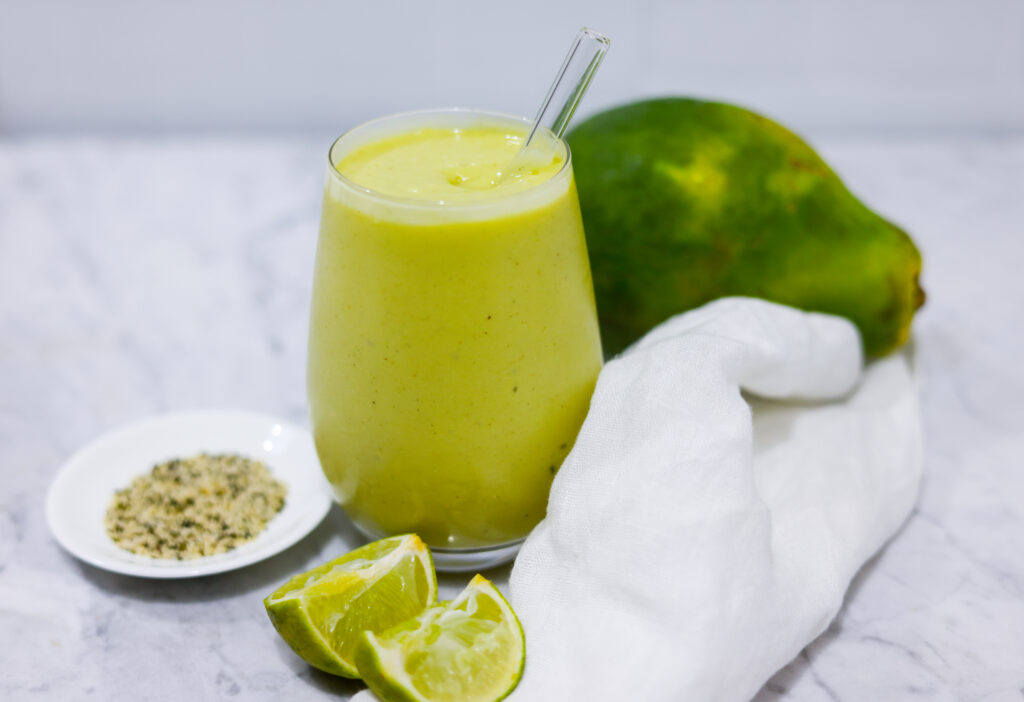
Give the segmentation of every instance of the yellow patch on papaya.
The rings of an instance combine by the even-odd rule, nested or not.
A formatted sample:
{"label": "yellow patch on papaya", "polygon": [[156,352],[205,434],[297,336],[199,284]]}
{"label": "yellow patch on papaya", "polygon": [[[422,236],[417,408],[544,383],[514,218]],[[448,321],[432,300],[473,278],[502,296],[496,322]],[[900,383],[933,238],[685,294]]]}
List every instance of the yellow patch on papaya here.
{"label": "yellow patch on papaya", "polygon": [[700,208],[710,213],[715,212],[720,208],[728,179],[726,175],[711,158],[704,154],[698,154],[694,160],[685,166],[681,166],[665,161],[658,161],[655,166],[656,170],[670,179]]}

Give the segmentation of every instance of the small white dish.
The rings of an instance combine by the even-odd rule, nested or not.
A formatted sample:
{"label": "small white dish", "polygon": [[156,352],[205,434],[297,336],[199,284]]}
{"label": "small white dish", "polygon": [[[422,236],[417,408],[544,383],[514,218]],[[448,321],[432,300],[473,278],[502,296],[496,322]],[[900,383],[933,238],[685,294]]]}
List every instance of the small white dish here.
{"label": "small white dish", "polygon": [[[74,556],[94,566],[119,573],[147,578],[186,578],[224,572],[254,563],[283,551],[311,532],[324,519],[332,503],[331,490],[322,474],[310,433],[291,423],[265,415],[235,411],[207,410],[164,415],[140,421],[106,434],[83,447],[61,467],[49,490],[46,505],[47,524],[56,540]],[[115,491],[127,486],[135,477],[149,472],[153,466],[173,458],[193,456],[202,453],[235,453],[264,462],[278,480],[287,486],[285,506],[256,538],[226,553],[181,561],[143,557],[121,548],[105,533],[104,518]]]}

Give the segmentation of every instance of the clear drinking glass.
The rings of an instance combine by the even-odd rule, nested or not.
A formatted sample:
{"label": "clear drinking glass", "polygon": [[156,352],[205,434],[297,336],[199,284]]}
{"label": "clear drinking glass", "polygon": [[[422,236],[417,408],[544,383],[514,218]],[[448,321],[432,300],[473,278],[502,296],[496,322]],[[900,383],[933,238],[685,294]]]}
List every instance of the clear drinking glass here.
{"label": "clear drinking glass", "polygon": [[481,568],[510,559],[527,533],[544,515],[551,480],[572,446],[587,411],[602,358],[590,271],[568,147],[559,139],[552,143],[565,160],[559,172],[539,184],[482,202],[433,202],[388,196],[360,186],[339,173],[336,165],[352,150],[385,137],[431,127],[450,129],[485,125],[527,134],[530,120],[471,110],[454,109],[403,114],[372,121],[344,134],[331,147],[316,259],[309,342],[308,389],[314,438],[323,469],[348,517],[371,539],[414,531],[431,547],[438,568],[452,570]]}

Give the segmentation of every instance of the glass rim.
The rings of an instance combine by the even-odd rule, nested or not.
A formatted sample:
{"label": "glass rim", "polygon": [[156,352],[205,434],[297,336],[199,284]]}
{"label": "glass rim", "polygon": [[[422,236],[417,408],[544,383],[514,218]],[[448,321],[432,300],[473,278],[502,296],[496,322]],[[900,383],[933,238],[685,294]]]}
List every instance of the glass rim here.
{"label": "glass rim", "polygon": [[461,107],[431,108],[400,112],[382,116],[363,122],[339,135],[331,144],[327,151],[328,172],[338,183],[357,195],[387,204],[406,208],[439,211],[457,211],[461,212],[492,208],[499,203],[505,204],[520,197],[529,197],[563,179],[565,173],[571,171],[572,154],[568,143],[547,130],[553,139],[562,146],[565,152],[565,159],[558,171],[548,178],[527,188],[513,192],[505,196],[483,201],[456,202],[439,200],[425,200],[389,195],[358,184],[341,173],[333,159],[333,152],[342,140],[364,129],[399,119],[451,114],[476,115],[520,123],[526,128],[527,134],[533,122],[527,117],[494,111]]}

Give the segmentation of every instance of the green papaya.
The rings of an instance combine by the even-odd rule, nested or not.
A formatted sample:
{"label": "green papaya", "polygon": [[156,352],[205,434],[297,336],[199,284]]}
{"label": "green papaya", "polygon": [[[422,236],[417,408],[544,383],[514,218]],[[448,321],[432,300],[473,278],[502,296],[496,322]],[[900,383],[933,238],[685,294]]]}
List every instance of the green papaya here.
{"label": "green papaya", "polygon": [[805,309],[845,316],[859,327],[867,356],[879,356],[905,343],[914,313],[925,300],[918,282],[922,257],[907,233],[861,203],[807,143],[784,127],[756,113],[732,105],[684,98],[667,98],[639,102],[604,111],[582,122],[568,135],[590,257],[605,353],[612,356],[666,318],[725,295],[755,296]]}

